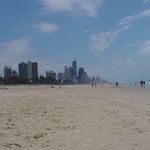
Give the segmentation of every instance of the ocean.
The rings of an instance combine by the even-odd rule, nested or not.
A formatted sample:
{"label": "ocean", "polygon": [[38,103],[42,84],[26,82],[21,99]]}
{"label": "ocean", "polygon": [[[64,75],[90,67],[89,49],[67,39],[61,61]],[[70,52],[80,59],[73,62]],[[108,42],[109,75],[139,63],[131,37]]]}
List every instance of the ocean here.
{"label": "ocean", "polygon": [[[142,88],[141,84],[136,82],[137,83],[125,83],[124,85],[128,87],[131,87]],[[145,86],[142,87],[144,88],[150,88],[150,82],[145,82]]]}

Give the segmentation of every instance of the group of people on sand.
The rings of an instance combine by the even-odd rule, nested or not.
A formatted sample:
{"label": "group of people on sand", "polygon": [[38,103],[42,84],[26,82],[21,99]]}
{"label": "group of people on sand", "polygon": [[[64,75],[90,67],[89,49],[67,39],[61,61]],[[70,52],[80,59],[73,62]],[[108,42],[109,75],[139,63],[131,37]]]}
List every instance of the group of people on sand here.
{"label": "group of people on sand", "polygon": [[4,87],[0,87],[0,89],[9,89],[5,87]]}
{"label": "group of people on sand", "polygon": [[97,86],[96,82],[94,85],[93,83],[91,84],[93,88],[94,86],[97,87]]}

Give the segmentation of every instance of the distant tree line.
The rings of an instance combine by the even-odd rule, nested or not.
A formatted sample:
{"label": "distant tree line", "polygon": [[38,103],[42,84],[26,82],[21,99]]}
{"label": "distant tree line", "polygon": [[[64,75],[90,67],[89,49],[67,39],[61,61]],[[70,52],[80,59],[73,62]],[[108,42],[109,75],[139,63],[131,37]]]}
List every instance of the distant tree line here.
{"label": "distant tree line", "polygon": [[59,81],[55,79],[45,78],[44,76],[40,76],[40,78],[32,79],[23,78],[17,77],[11,77],[6,79],[2,77],[0,77],[0,84],[4,84],[8,85],[11,84],[9,85],[14,84],[59,84]]}

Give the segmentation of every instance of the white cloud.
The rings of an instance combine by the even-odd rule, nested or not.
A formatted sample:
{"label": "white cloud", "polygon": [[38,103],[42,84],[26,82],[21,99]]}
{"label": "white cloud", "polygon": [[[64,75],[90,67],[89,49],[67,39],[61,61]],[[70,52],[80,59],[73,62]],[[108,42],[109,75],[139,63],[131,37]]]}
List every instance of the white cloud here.
{"label": "white cloud", "polygon": [[143,4],[148,3],[150,2],[150,0],[144,0],[143,3]]}
{"label": "white cloud", "polygon": [[110,47],[110,44],[111,46],[114,42],[117,36],[117,35],[126,30],[130,28],[132,26],[126,26],[123,28],[119,29],[114,32],[109,31],[100,33],[96,35],[92,35],[91,37],[91,41],[94,43],[91,45],[91,49],[93,50],[102,51]]}
{"label": "white cloud", "polygon": [[140,49],[139,54],[146,55],[147,56],[148,55],[149,57],[150,53],[150,40],[146,40],[148,41],[144,41],[142,44],[142,48]]}
{"label": "white cloud", "polygon": [[32,51],[34,50],[31,48],[31,44],[29,39],[19,39],[17,40],[13,40],[9,42],[6,42],[0,43],[0,47],[1,55],[0,55],[1,57],[4,56],[2,57],[7,56],[11,57],[16,56],[20,56],[31,52]]}
{"label": "white cloud", "polygon": [[102,4],[104,0],[36,0],[38,1],[42,3],[43,3],[44,9],[45,10],[49,12],[57,13],[62,11],[66,12],[70,12],[72,13],[86,15],[92,17],[97,17],[98,13],[98,9]]}
{"label": "white cloud", "polygon": [[145,17],[150,17],[150,9],[146,9],[148,10],[145,10],[142,12],[138,14],[131,16],[129,16],[123,19],[119,22],[119,25],[123,25],[128,24],[132,21],[136,19],[139,19]]}
{"label": "white cloud", "polygon": [[3,68],[5,65],[12,66],[14,70],[18,68],[16,66],[23,56],[30,53],[34,51],[35,50],[31,48],[31,41],[28,39],[19,39],[17,40],[13,40],[8,42],[4,42],[0,43],[0,65],[1,63],[0,71],[0,75],[4,74],[3,73]]}
{"label": "white cloud", "polygon": [[91,38],[92,43],[93,41],[93,45],[91,47],[92,50],[103,51],[103,50],[108,48],[114,41],[116,37],[115,37],[111,31],[107,31],[109,32],[103,32],[96,35],[93,35]]}
{"label": "white cloud", "polygon": [[40,33],[49,34],[50,34],[58,30],[58,28],[55,24],[43,22],[41,23],[34,24],[34,28],[38,30]]}

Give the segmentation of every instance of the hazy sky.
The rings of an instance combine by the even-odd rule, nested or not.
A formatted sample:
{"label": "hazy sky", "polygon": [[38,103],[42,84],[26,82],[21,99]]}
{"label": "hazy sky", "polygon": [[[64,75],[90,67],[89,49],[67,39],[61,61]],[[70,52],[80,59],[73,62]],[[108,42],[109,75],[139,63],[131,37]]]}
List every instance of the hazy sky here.
{"label": "hazy sky", "polygon": [[3,76],[3,68],[7,65],[18,71],[18,63],[22,62],[26,62],[29,60],[38,62],[39,68],[39,74],[44,75],[46,70],[52,70],[56,72],[64,72],[64,66],[71,66],[74,59],[76,58],[78,67],[84,67],[89,76],[100,76],[100,77],[110,81],[128,82],[133,82],[141,80],[150,80],[150,0],[0,0],[0,75]]}

